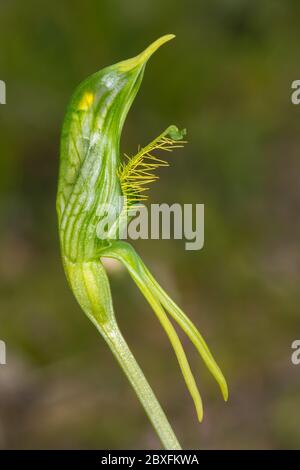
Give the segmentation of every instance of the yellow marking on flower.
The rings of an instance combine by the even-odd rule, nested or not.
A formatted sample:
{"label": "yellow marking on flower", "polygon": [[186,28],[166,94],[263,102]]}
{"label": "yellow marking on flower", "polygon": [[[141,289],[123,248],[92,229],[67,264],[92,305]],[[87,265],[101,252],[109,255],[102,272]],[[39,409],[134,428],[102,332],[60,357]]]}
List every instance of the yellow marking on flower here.
{"label": "yellow marking on flower", "polygon": [[85,111],[89,109],[93,103],[94,99],[94,95],[90,92],[86,92],[79,103],[78,108],[80,110]]}

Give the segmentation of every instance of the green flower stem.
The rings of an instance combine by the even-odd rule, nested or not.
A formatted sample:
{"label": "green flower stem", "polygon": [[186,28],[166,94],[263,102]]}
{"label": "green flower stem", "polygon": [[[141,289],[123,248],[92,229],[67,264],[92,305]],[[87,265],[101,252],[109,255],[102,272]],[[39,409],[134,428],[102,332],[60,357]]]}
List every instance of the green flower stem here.
{"label": "green flower stem", "polygon": [[105,340],[128,378],[147,414],[163,445],[166,449],[170,450],[181,449],[180,445],[157,399],[135,359],[120,331],[114,314],[108,278],[100,260],[73,263],[64,257],[64,265],[70,286],[78,302],[88,317],[96,327]]}
{"label": "green flower stem", "polygon": [[159,403],[153,391],[147,381],[142,371],[130,350],[116,323],[114,325],[110,325],[103,330],[102,326],[99,329],[134,389],[150,420],[164,447],[168,450],[180,450],[181,447],[168,421],[166,416]]}

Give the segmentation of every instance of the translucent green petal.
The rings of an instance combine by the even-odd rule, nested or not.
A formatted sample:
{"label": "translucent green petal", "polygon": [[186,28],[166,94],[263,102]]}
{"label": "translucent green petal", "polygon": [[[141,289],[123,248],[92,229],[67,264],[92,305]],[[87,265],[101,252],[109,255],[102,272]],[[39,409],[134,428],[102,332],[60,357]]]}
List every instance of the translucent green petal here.
{"label": "translucent green petal", "polygon": [[104,243],[96,237],[96,228],[100,217],[97,211],[100,205],[111,204],[118,208],[121,189],[117,173],[120,162],[119,148],[120,138],[125,118],[138,91],[142,80],[145,66],[148,59],[161,45],[174,37],[173,35],[166,35],[154,42],[143,52],[134,58],[126,60],[105,68],[92,75],[78,86],[68,107],[64,121],[61,139],[60,164],[57,198],[57,208],[61,245],[64,253],[71,261],[92,259],[98,248]]}

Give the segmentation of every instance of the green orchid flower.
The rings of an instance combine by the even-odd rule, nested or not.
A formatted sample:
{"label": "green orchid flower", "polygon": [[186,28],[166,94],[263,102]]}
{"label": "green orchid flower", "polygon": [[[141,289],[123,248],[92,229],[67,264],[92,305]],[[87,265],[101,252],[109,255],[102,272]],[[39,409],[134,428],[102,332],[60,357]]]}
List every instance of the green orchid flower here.
{"label": "green orchid flower", "polygon": [[[105,206],[117,208],[116,219],[126,225],[131,208],[147,198],[146,191],[150,183],[156,180],[155,169],[168,163],[156,155],[157,150],[168,152],[184,144],[185,130],[181,131],[174,125],[168,127],[162,134],[140,150],[136,155],[121,163],[119,149],[121,133],[126,116],[141,84],[146,64],[151,55],[163,44],[175,36],[166,35],[154,42],[138,56],[105,68],[94,74],[81,83],[73,95],[65,117],[62,132],[59,179],[57,197],[57,208],[62,259],[68,282],[80,306],[99,331],[127,376],[165,448],[170,449],[181,449],[178,441],[159,403],[121,333],[115,317],[108,278],[101,259],[109,257],[119,260],[124,265],[152,308],[171,342],[188,389],[193,399],[199,421],[203,418],[202,400],[180,340],[170,320],[169,315],[180,326],[190,339],[219,385],[225,401],[229,395],[225,379],[200,333],[191,321],[158,284],[132,246],[122,240],[118,230],[114,230],[113,236],[100,237],[97,228],[103,217],[99,208]],[[125,204],[119,205],[120,197],[124,197]]]}

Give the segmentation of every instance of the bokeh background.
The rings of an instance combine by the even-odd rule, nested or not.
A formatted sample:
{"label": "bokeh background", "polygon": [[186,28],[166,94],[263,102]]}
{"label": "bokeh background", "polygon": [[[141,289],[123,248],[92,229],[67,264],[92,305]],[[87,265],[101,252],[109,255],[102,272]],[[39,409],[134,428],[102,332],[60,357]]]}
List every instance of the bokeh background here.
{"label": "bokeh background", "polygon": [[122,330],[185,448],[213,449],[280,448],[300,448],[300,368],[291,364],[291,343],[300,336],[299,307],[299,279],[300,269],[299,230],[300,108],[291,104],[291,82],[300,78],[299,29],[300,2],[293,0],[198,0],[96,0],[74,1],[0,0],[0,78],[7,83],[7,104],[0,107],[0,202],[1,220],[0,243],[0,338],[7,343],[7,366],[0,366],[0,448],[95,448],[108,449],[159,448],[159,443],[141,407],[106,345],[77,305],[67,285],[60,261],[55,209],[60,130],[68,100],[79,82],[105,65],[133,56],[161,34],[175,33],[178,37],[154,55],[147,67],[143,84],[127,119],[122,138],[122,151],[132,153],[172,123],[188,128],[188,147],[171,155],[171,168],[160,172],[161,179],[152,189],[150,202],[205,203],[205,246],[201,251],[187,252],[182,241],[143,241],[134,244],[158,279],[200,328],[227,377],[230,388],[230,401],[224,405],[214,382],[186,337],[182,338],[204,398],[205,420],[200,426],[171,348],[156,318],[124,270],[111,266],[110,277],[116,313]]}

